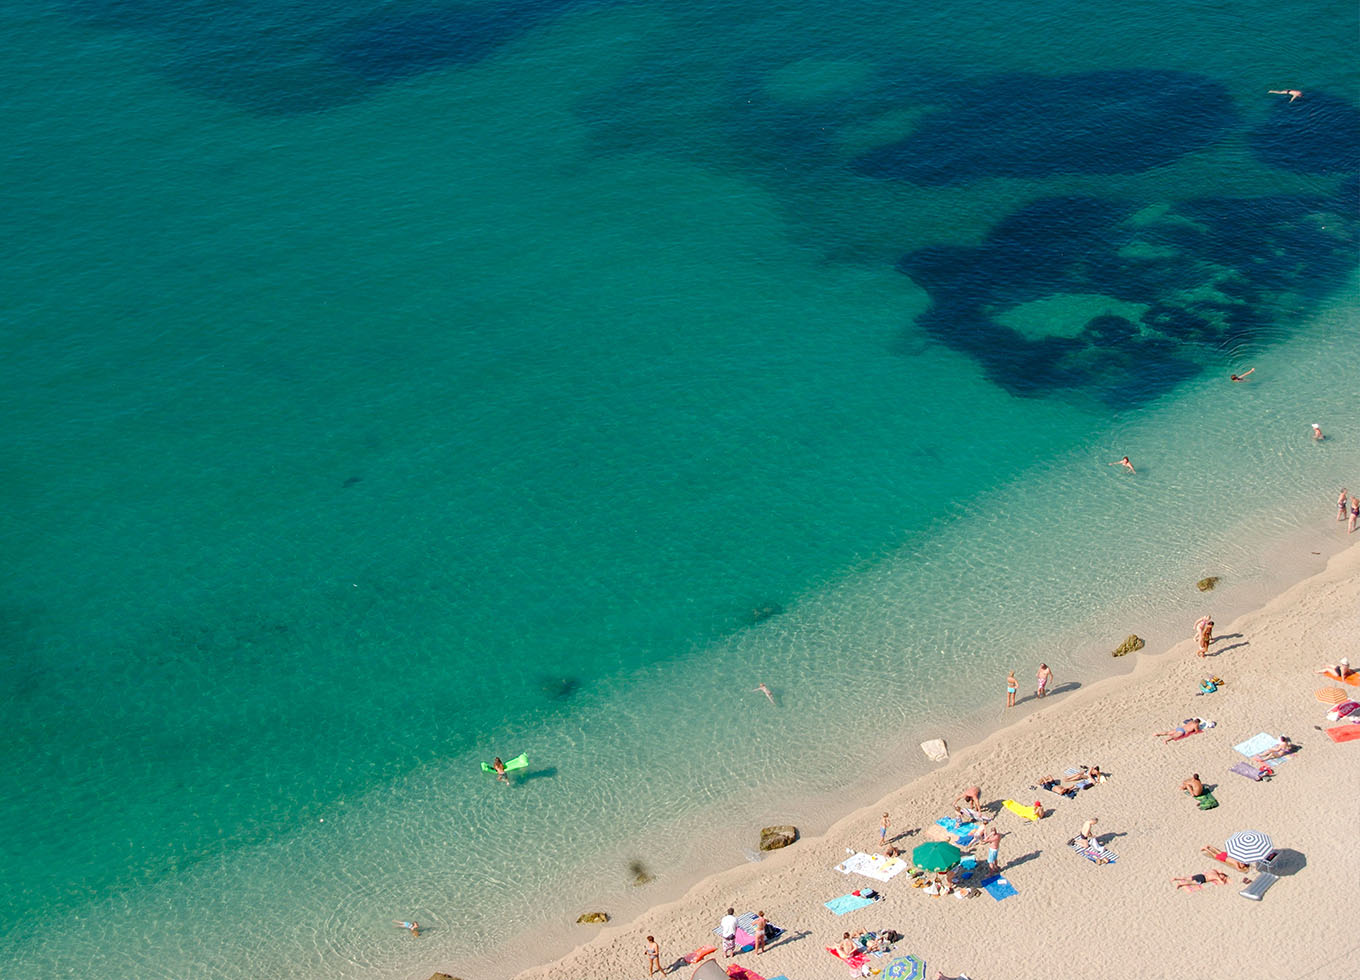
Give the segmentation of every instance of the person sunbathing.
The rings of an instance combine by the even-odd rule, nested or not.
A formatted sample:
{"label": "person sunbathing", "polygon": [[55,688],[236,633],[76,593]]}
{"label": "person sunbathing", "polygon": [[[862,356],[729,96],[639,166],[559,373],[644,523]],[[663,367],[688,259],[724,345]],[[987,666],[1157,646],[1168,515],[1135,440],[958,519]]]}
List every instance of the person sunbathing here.
{"label": "person sunbathing", "polygon": [[1198,733],[1212,727],[1212,723],[1200,718],[1187,718],[1173,730],[1154,733],[1155,736],[1170,736],[1164,739],[1164,744],[1174,740],[1178,740],[1193,734]]}
{"label": "person sunbathing", "polygon": [[1245,864],[1229,857],[1226,852],[1211,845],[1207,845],[1201,848],[1201,853],[1210,858],[1221,862],[1241,872],[1247,872],[1251,869]]}
{"label": "person sunbathing", "polygon": [[1274,746],[1252,757],[1251,761],[1259,766],[1267,760],[1281,758],[1297,750],[1298,746],[1291,742],[1288,737],[1282,735],[1279,742]]}
{"label": "person sunbathing", "polygon": [[1074,797],[1079,787],[1077,786],[1067,786],[1063,785],[1061,780],[1057,777],[1050,775],[1040,779],[1038,785],[1044,789],[1069,798]]}
{"label": "person sunbathing", "polygon": [[1341,658],[1337,664],[1327,666],[1314,672],[1316,674],[1325,675],[1338,680],[1345,680],[1358,672],[1350,667],[1348,658]]}
{"label": "person sunbathing", "polygon": [[1225,873],[1216,870],[1205,874],[1197,874],[1187,877],[1180,877],[1171,879],[1172,883],[1179,889],[1184,888],[1193,890],[1208,883],[1223,885],[1228,883],[1228,877]]}

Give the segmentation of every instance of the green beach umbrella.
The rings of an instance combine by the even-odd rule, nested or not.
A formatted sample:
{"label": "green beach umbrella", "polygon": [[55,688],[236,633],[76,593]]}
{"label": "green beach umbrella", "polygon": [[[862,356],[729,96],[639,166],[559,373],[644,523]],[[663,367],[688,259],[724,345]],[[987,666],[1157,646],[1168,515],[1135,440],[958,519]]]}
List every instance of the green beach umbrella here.
{"label": "green beach umbrella", "polygon": [[925,980],[925,962],[914,955],[909,955],[892,960],[884,971],[883,976],[896,980]]}
{"label": "green beach umbrella", "polygon": [[924,870],[936,872],[949,870],[958,864],[962,856],[962,851],[954,845],[944,842],[930,842],[917,846],[912,853],[912,861],[915,866]]}

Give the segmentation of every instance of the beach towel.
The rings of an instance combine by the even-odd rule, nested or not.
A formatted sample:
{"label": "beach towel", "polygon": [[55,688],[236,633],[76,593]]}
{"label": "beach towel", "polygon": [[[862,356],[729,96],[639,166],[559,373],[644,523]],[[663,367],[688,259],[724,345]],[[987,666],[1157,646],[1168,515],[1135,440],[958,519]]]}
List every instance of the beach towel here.
{"label": "beach towel", "polygon": [[823,904],[835,914],[839,916],[875,903],[873,899],[851,894],[845,894]]}
{"label": "beach towel", "polygon": [[1328,735],[1334,742],[1339,743],[1360,739],[1360,725],[1343,724],[1326,730]]}
{"label": "beach towel", "polygon": [[1193,798],[1201,811],[1215,808],[1219,805],[1212,793],[1206,792]]}
{"label": "beach towel", "polygon": [[942,817],[935,822],[940,826],[958,843],[970,838],[978,831],[979,825],[974,822],[960,824],[955,817]]}
{"label": "beach towel", "polygon": [[1235,751],[1248,758],[1258,755],[1281,744],[1279,737],[1268,733],[1262,732],[1233,747]]}
{"label": "beach towel", "polygon": [[706,957],[717,952],[717,946],[706,946],[699,948],[684,956],[683,959],[686,963],[692,965],[701,961]]}
{"label": "beach towel", "polygon": [[1011,799],[1003,800],[1003,806],[1025,819],[1035,821],[1039,819],[1034,807],[1023,805]]}
{"label": "beach towel", "polygon": [[[748,951],[754,948],[757,913],[753,912],[748,912],[738,917],[735,937],[737,951]],[[765,932],[767,941],[775,939],[784,931],[767,920]],[[713,934],[721,937],[721,927],[713,929]]]}
{"label": "beach towel", "polygon": [[727,971],[728,977],[732,980],[765,980],[765,978],[755,972],[733,963],[727,966]]}
{"label": "beach towel", "polygon": [[898,874],[908,869],[909,865],[900,858],[887,856],[879,854],[869,855],[863,852],[857,852],[833,869],[845,873],[853,873],[862,875],[881,882],[889,881]]}
{"label": "beach towel", "polygon": [[1239,762],[1229,767],[1229,771],[1241,775],[1254,781],[1260,781],[1265,777],[1265,773],[1261,770],[1247,762]]}
{"label": "beach towel", "polygon": [[994,875],[980,882],[980,887],[996,900],[1000,901],[1019,893],[1004,876]]}
{"label": "beach towel", "polygon": [[832,946],[823,947],[827,952],[851,966],[852,969],[858,970],[867,962],[868,958],[864,953],[857,952],[848,956],[846,956],[838,947]]}
{"label": "beach towel", "polygon": [[1115,863],[1117,858],[1114,853],[1097,845],[1084,843],[1081,838],[1075,838],[1067,843],[1076,852],[1096,864],[1108,864]]}

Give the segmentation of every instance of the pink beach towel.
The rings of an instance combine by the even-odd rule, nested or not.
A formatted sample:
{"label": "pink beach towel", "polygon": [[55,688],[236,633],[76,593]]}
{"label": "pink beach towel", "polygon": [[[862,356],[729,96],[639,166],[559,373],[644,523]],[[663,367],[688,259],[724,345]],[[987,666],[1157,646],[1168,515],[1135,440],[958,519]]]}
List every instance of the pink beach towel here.
{"label": "pink beach towel", "polygon": [[751,971],[734,963],[727,966],[727,973],[731,980],[765,980],[765,978]]}
{"label": "pink beach towel", "polygon": [[857,952],[847,957],[839,948],[832,946],[824,947],[827,952],[846,963],[854,970],[858,970],[867,962],[868,958],[866,954]]}
{"label": "pink beach towel", "polygon": [[1341,725],[1327,729],[1327,734],[1334,742],[1339,743],[1360,739],[1360,725]]}

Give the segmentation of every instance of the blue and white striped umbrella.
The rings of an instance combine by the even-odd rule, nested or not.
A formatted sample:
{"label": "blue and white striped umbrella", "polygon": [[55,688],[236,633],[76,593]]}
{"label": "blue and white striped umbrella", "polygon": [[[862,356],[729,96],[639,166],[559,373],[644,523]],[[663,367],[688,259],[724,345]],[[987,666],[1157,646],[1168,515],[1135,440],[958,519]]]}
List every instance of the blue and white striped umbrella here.
{"label": "blue and white striped umbrella", "polygon": [[1229,857],[1246,864],[1251,864],[1266,858],[1274,848],[1271,838],[1263,833],[1249,830],[1236,833],[1228,838],[1225,845],[1225,850]]}

